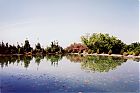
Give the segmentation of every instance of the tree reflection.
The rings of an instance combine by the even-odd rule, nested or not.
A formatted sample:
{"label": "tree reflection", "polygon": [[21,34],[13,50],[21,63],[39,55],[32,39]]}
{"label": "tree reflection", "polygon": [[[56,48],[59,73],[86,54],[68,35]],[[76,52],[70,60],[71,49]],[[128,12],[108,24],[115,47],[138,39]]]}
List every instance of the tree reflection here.
{"label": "tree reflection", "polygon": [[66,58],[70,60],[72,62],[83,62],[84,61],[84,57],[81,55],[74,54],[72,55],[67,55]]}
{"label": "tree reflection", "polygon": [[72,62],[81,62],[81,69],[89,71],[97,72],[95,71],[100,72],[109,72],[107,71],[112,70],[114,69],[118,66],[119,66],[123,63],[127,61],[127,59],[124,59],[120,57],[112,57],[98,56],[87,56],[73,55],[68,55],[67,58],[68,59]]}
{"label": "tree reflection", "polygon": [[55,65],[54,66],[58,65],[58,63],[61,59],[62,61],[63,55],[59,54],[57,55],[48,55],[46,56],[46,60],[51,62],[51,65]]}
{"label": "tree reflection", "polygon": [[[0,64],[3,69],[4,65],[6,67],[8,67],[8,65],[17,63],[17,66],[20,62],[22,64],[23,63],[25,68],[28,68],[31,61],[32,59],[33,61],[33,57],[35,62],[39,67],[39,65],[41,61],[41,59],[44,59],[44,56],[45,55],[35,55],[33,56],[29,55],[31,56],[27,55],[29,56],[25,55],[17,55],[19,56],[15,55],[16,56],[12,55],[14,56],[0,56]],[[49,61],[50,61],[52,66],[53,65],[55,65],[53,66],[58,65],[58,63],[62,58],[64,56],[60,55],[46,55],[45,59],[46,58],[48,62]]]}
{"label": "tree reflection", "polygon": [[[127,61],[128,60],[120,57],[113,57],[97,56],[91,56],[75,55],[67,55],[66,58],[72,62],[80,62],[81,66],[81,69],[88,71],[99,72],[107,72],[111,70],[114,70],[115,69],[123,63]],[[51,62],[52,67],[53,66],[57,66],[59,61],[62,60],[63,56],[63,55],[58,54],[56,55],[45,55],[47,56],[40,55],[28,56],[30,55],[26,56],[28,55],[24,56],[26,55],[21,55],[15,56],[17,55],[9,56],[0,56],[0,62],[1,68],[6,67],[11,64],[23,64],[25,68],[28,68],[30,64],[31,60],[33,60],[39,67],[40,62],[43,62],[40,60],[45,58],[43,57],[45,57],[47,61]],[[140,59],[133,59],[133,61],[135,61],[139,62],[140,60]],[[34,57],[34,61],[33,59]]]}
{"label": "tree reflection", "polygon": [[133,59],[133,61],[139,62],[140,60],[140,58],[137,58]]}
{"label": "tree reflection", "polygon": [[16,56],[4,56],[6,57],[0,56],[0,63],[1,67],[8,66],[8,64],[12,64],[13,62],[13,65],[16,61],[18,57]]}
{"label": "tree reflection", "polygon": [[24,63],[24,67],[27,68],[29,66],[30,62],[31,61],[33,57],[31,56],[25,56],[21,55],[17,56],[15,55],[16,56],[12,55],[14,56],[0,56],[0,64],[3,69],[4,66],[8,66],[8,65],[17,63],[18,65],[21,61],[22,62]]}
{"label": "tree reflection", "polygon": [[41,59],[44,59],[44,55],[36,55],[34,56],[35,60],[35,63],[37,63],[38,67],[41,61]]}
{"label": "tree reflection", "polygon": [[27,68],[28,68],[29,65],[31,60],[32,60],[33,57],[31,56],[24,56],[23,61],[24,59],[24,67]]}

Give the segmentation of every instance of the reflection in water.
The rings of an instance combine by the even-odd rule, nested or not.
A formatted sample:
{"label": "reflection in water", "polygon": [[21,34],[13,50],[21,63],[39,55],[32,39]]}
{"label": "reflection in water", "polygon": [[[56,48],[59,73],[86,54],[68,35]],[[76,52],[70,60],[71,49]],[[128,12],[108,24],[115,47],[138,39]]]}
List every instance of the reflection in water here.
{"label": "reflection in water", "polygon": [[[18,65],[21,61],[22,62],[24,63],[24,67],[27,68],[28,68],[31,60],[33,60],[33,58],[35,58],[35,62],[39,67],[39,65],[41,61],[41,59],[44,59],[44,57],[43,55],[27,56],[20,55],[18,56],[13,55],[15,56],[0,56],[0,64],[2,68],[5,66],[7,66],[11,64],[17,63]],[[61,55],[47,55],[46,57],[45,55],[46,60],[51,62],[51,64],[55,66],[56,65],[58,65],[58,63],[61,59],[62,61],[63,56]]]}
{"label": "reflection in water", "polygon": [[103,72],[109,72],[107,71],[112,70],[116,68],[116,67],[121,65],[122,63],[127,61],[127,59],[124,59],[120,57],[112,57],[98,56],[87,56],[73,55],[68,55],[67,58],[68,59],[72,62],[81,62],[81,69],[93,71],[96,72],[94,71]]}
{"label": "reflection in water", "polygon": [[44,59],[44,56],[42,55],[37,55],[33,57],[35,58],[35,62],[36,63],[37,63],[38,67],[41,61],[41,59]]}
{"label": "reflection in water", "polygon": [[47,61],[50,61],[52,66],[53,64],[54,66],[58,65],[58,63],[61,59],[62,61],[63,56],[61,55],[47,55],[46,57]]}
{"label": "reflection in water", "polygon": [[[114,57],[98,56],[91,56],[75,55],[67,55],[66,58],[72,62],[77,62],[81,64],[81,69],[89,71],[91,71],[96,72],[94,71],[101,72],[109,72],[107,71],[112,70],[114,69],[118,67],[116,66],[120,66],[123,63],[127,61],[128,60],[120,57]],[[46,60],[51,62],[51,65],[56,66],[57,66],[59,61],[62,60],[63,56],[64,55],[49,55],[45,56],[41,55],[31,56],[26,56],[20,55],[18,56],[0,56],[0,64],[3,69],[4,66],[8,66],[8,64],[11,64],[23,62],[24,63],[24,67],[27,68],[29,67],[30,61],[34,58],[35,58],[35,62],[39,67],[39,65],[41,61],[41,59],[47,58],[46,59]],[[140,59],[133,59],[133,61],[135,61],[139,62],[140,60]]]}
{"label": "reflection in water", "polygon": [[27,68],[28,68],[29,65],[31,60],[32,60],[33,57],[31,56],[25,56],[21,55],[19,56],[0,56],[0,63],[2,68],[5,66],[7,66],[11,64],[13,64],[17,62],[17,64],[21,62],[24,62],[24,67]]}
{"label": "reflection in water", "polygon": [[28,68],[29,65],[31,60],[32,60],[33,57],[31,56],[24,56],[23,59],[24,63],[24,67],[27,68]]}
{"label": "reflection in water", "polygon": [[[18,56],[0,57],[1,73],[0,90],[2,90],[2,93],[7,93],[7,91],[11,93],[11,92],[18,93],[24,92],[25,93],[35,93],[62,92],[84,92],[82,93],[91,92],[134,92],[139,91],[139,79],[138,62],[133,62],[133,61],[117,57],[92,56],[72,55],[67,55],[67,56],[63,58],[63,55],[49,55],[45,56],[41,55],[37,55],[35,56]],[[96,72],[94,73],[87,73],[87,71],[94,72]],[[134,59],[134,61],[139,61],[139,59]],[[96,73],[97,72],[106,72],[104,73]],[[37,69],[36,71],[36,65],[39,70]],[[27,69],[22,69],[24,68],[29,68]]]}

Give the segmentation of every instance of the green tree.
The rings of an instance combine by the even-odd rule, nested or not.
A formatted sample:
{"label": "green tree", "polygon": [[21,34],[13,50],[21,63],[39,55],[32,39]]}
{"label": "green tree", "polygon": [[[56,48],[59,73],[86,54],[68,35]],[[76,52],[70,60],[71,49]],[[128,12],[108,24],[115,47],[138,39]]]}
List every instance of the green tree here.
{"label": "green tree", "polygon": [[64,49],[60,46],[59,47],[58,42],[54,41],[55,42],[51,42],[51,46],[46,48],[46,52],[49,53],[55,54],[56,53],[64,53]]}
{"label": "green tree", "polygon": [[101,54],[102,53],[105,52],[103,53],[108,53],[110,49],[111,51],[112,49],[112,53],[119,54],[121,50],[125,45],[122,41],[113,36],[109,36],[109,34],[95,33],[93,33],[93,34],[89,36],[88,34],[88,36],[86,35],[81,37],[81,41],[90,49],[94,51],[98,51],[96,50],[99,49]]}
{"label": "green tree", "polygon": [[31,52],[32,48],[31,48],[28,40],[25,40],[24,48],[24,52]]}

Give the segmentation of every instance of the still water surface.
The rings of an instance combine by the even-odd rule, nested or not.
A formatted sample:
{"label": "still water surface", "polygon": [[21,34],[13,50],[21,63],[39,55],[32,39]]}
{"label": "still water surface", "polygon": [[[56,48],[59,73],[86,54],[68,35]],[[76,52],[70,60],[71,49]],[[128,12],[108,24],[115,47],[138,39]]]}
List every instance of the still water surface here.
{"label": "still water surface", "polygon": [[0,85],[1,93],[43,93],[66,92],[77,92],[75,93],[81,92],[85,93],[90,92],[133,92],[139,93],[140,89],[139,88],[140,79],[139,81],[139,59],[133,59],[129,60],[121,58],[113,57],[90,56],[84,56],[72,55],[64,56],[64,57],[60,55],[49,55],[47,56],[20,56],[4,57],[0,57],[0,63],[1,67],[0,72],[0,80],[1,78]]}

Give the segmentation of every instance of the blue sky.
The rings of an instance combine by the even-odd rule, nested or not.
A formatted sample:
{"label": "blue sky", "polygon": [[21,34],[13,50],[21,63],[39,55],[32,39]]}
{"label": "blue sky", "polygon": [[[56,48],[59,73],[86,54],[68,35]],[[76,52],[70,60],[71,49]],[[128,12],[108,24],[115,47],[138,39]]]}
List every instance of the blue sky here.
{"label": "blue sky", "polygon": [[69,45],[74,42],[80,42],[80,36],[85,34],[86,33],[108,33],[117,37],[123,41],[124,42],[129,44],[130,43],[135,42],[139,40],[139,1],[137,0],[0,0],[0,40],[3,40],[4,42],[8,42],[12,44],[16,44],[18,42],[23,42],[27,38],[29,39],[32,46],[37,42],[41,43],[43,47],[45,47],[50,44],[50,42],[54,40],[58,40],[60,44],[64,47],[68,46]]}

